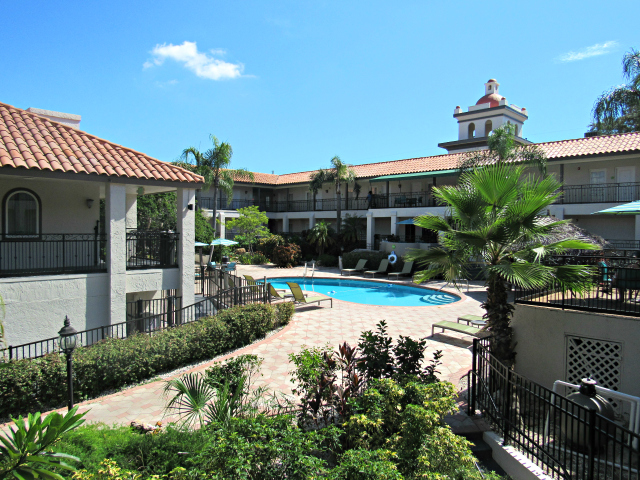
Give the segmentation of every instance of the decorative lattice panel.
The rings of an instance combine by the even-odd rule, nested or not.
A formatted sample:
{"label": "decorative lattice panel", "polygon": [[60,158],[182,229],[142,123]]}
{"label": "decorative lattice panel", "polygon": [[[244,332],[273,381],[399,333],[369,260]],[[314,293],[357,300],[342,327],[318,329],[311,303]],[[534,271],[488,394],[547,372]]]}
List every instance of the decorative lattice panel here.
{"label": "decorative lattice panel", "polygon": [[622,360],[622,344],[615,342],[576,336],[566,335],[566,381],[575,384],[580,384],[582,378],[590,377],[596,380],[599,386],[617,391],[620,383]]}

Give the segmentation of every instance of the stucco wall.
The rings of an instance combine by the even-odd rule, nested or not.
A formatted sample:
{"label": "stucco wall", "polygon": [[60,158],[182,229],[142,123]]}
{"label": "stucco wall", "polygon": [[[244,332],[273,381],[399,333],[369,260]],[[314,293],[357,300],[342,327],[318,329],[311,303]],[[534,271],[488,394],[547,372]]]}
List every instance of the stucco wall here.
{"label": "stucco wall", "polygon": [[[4,199],[6,194],[11,190],[18,188],[24,188],[32,191],[38,195],[41,201],[42,233],[92,233],[99,217],[100,183],[94,182],[88,182],[53,180],[42,180],[38,179],[26,180],[17,176],[12,178],[0,177],[0,198]],[[89,197],[94,200],[92,208],[88,209],[86,201]],[[0,228],[4,231],[5,226],[4,217],[6,213],[2,212],[2,224]]]}
{"label": "stucco wall", "polygon": [[106,273],[12,278],[0,279],[0,289],[6,305],[5,325],[8,344],[15,345],[55,337],[62,326],[65,315],[69,316],[72,324],[78,331],[109,324],[109,279]]}
{"label": "stucco wall", "polygon": [[591,233],[601,236],[606,239],[627,240],[635,240],[635,216],[619,215],[584,215],[571,217],[573,222],[579,227],[585,229]]}
{"label": "stucco wall", "polygon": [[517,344],[516,371],[548,388],[552,388],[554,380],[566,380],[566,335],[571,335],[622,343],[622,358],[621,381],[618,391],[640,397],[640,322],[640,318],[617,316],[525,305],[516,305],[512,323]]}

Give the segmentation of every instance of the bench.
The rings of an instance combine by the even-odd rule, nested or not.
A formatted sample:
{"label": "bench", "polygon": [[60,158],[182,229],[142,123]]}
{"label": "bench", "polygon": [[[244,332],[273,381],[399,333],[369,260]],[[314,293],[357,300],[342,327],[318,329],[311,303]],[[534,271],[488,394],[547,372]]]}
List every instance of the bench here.
{"label": "bench", "polygon": [[435,328],[441,328],[443,334],[445,330],[451,330],[456,332],[470,335],[479,338],[485,335],[480,329],[472,326],[467,326],[457,323],[449,321],[442,321],[432,325],[432,337],[435,333]]}
{"label": "bench", "polygon": [[476,315],[464,315],[457,318],[457,322],[459,323],[464,322],[468,325],[475,321],[484,321],[483,317]]}

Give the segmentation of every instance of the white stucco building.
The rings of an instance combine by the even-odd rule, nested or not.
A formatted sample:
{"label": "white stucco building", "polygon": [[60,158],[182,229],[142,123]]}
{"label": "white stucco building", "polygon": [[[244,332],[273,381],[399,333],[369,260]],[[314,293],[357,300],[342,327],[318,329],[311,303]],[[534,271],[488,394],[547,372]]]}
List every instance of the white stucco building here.
{"label": "white stucco building", "polygon": [[[194,215],[195,189],[200,188],[204,179],[185,170],[79,130],[80,116],[35,109],[23,110],[0,103],[0,196],[2,203],[0,249],[0,292],[6,304],[5,324],[7,344],[14,345],[55,337],[67,314],[76,330],[82,330],[125,322],[127,318],[127,303],[170,295],[181,297],[182,305],[192,305],[194,293]],[[137,229],[137,196],[168,191],[177,191],[177,232],[148,232]],[[104,218],[101,219],[101,200],[104,200]]]}
{"label": "white stucco building", "polygon": [[[410,247],[426,248],[434,240],[431,234],[417,227],[399,223],[425,213],[444,214],[444,208],[436,205],[430,190],[435,186],[456,184],[458,175],[456,170],[466,151],[486,148],[489,131],[509,122],[517,128],[516,142],[529,144],[523,133],[528,115],[527,110],[509,103],[499,91],[500,85],[494,78],[485,83],[483,96],[464,113],[460,107],[454,109],[454,118],[457,122],[458,140],[438,144],[452,153],[433,156],[358,165],[354,166],[362,191],[356,198],[351,184],[342,188],[342,213],[365,217],[367,226],[365,242],[368,248],[391,248],[383,242],[391,235],[399,253]],[[622,203],[640,199],[640,133],[574,139],[536,144],[548,155],[548,171],[564,183],[564,197],[549,209],[549,213],[561,219],[571,219],[578,225],[620,246],[640,249],[640,217],[591,215],[598,211]],[[228,205],[221,193],[218,214],[224,236],[226,220],[237,215],[237,207],[258,204],[270,218],[269,228],[275,232],[300,232],[310,229],[319,219],[334,224],[336,217],[336,197],[334,185],[325,184],[315,197],[309,190],[310,171],[280,175],[255,173],[255,183],[236,182],[232,203]],[[202,205],[206,210],[211,204],[211,191],[202,193]],[[373,201],[369,203],[366,199],[368,190],[373,193]]]}

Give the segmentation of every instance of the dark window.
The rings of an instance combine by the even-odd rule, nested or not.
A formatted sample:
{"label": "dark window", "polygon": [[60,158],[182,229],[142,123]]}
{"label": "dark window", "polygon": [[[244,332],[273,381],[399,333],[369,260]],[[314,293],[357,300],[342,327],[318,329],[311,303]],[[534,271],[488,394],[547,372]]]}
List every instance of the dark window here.
{"label": "dark window", "polygon": [[15,190],[10,192],[5,196],[4,207],[4,234],[10,236],[32,236],[40,234],[40,202],[38,196],[27,190]]}

